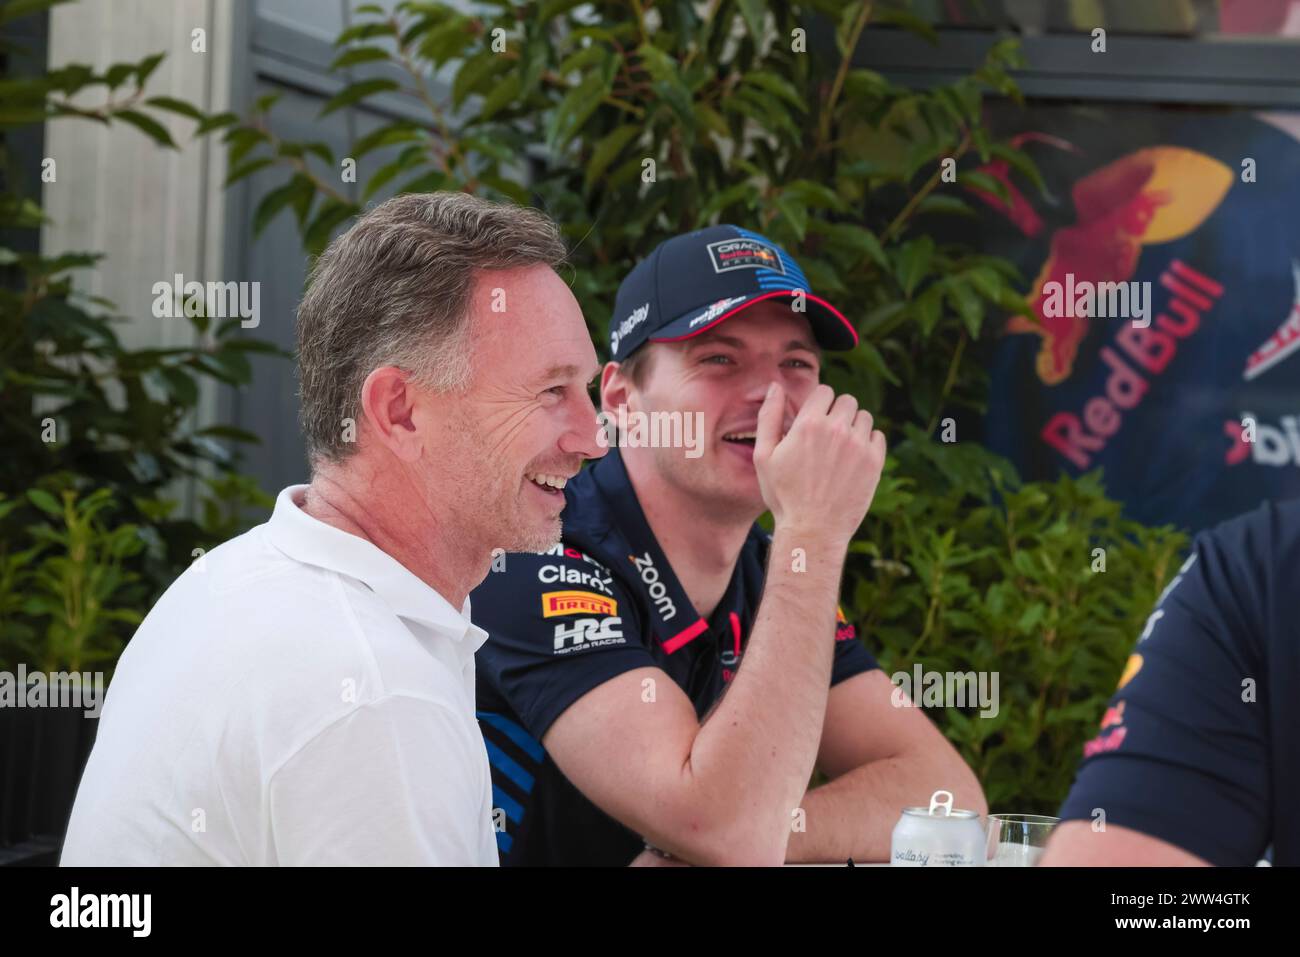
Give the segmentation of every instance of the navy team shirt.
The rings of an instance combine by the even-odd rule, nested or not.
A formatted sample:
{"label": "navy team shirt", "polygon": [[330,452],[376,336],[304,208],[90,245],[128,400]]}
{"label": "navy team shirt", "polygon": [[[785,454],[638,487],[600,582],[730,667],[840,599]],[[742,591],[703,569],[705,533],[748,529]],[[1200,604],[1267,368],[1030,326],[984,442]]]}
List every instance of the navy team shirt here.
{"label": "navy team shirt", "polygon": [[[503,865],[627,865],[645,848],[642,838],[600,810],[566,779],[539,742],[556,718],[586,693],[629,669],[660,668],[686,693],[701,720],[738,669],[761,598],[769,536],[756,525],[747,538],[723,598],[707,621],[695,611],[649,528],[617,448],[566,484],[562,542],[546,554],[509,554],[472,594],[472,618],[491,635],[476,655],[478,717],[490,760],[495,806],[505,812],[504,830],[496,832]],[[837,619],[832,685],[878,666],[841,613]]]}
{"label": "navy team shirt", "polygon": [[1215,865],[1253,866],[1271,845],[1273,864],[1300,865],[1300,819],[1295,802],[1300,780],[1300,500],[1266,505],[1199,536],[1186,563],[1165,591],[1140,638],[1102,720],[1099,736],[1085,745],[1085,759],[1059,817],[1092,820],[1095,808],[1105,810],[1105,823],[1126,826],[1179,846]]}

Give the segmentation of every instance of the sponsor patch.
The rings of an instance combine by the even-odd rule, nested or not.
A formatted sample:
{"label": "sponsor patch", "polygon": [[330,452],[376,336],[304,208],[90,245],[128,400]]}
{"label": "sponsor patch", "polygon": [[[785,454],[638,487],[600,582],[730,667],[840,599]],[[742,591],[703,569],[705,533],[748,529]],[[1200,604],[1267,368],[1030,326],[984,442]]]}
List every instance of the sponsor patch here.
{"label": "sponsor patch", "polygon": [[1100,729],[1103,730],[1113,726],[1119,726],[1123,724],[1124,716],[1125,702],[1121,701],[1115,706],[1107,708],[1100,725]]}
{"label": "sponsor patch", "polygon": [[[590,572],[564,565],[545,565],[538,569],[538,581],[548,585],[561,584],[576,585],[606,593],[611,594],[612,580],[607,575],[603,576],[595,571]],[[591,562],[594,567],[603,569],[603,567]]]}
{"label": "sponsor patch", "polygon": [[689,328],[714,320],[729,308],[743,301],[746,297],[741,296],[719,300],[709,306],[702,313],[691,320],[688,325]]}
{"label": "sponsor patch", "polygon": [[606,616],[618,615],[617,604],[615,598],[599,595],[591,592],[576,590],[545,592],[542,597],[542,613],[545,618],[578,614],[590,614]]}
{"label": "sponsor patch", "polygon": [[750,268],[766,268],[785,275],[784,265],[774,247],[764,242],[747,238],[734,238],[710,243],[707,247],[715,273],[722,273],[733,269]]}
{"label": "sponsor patch", "polygon": [[612,352],[617,352],[619,344],[632,330],[646,320],[649,310],[648,301],[636,309],[618,325],[611,328],[610,339],[611,343],[610,348]]}
{"label": "sponsor patch", "polygon": [[1130,656],[1127,662],[1118,684],[1117,690],[1122,689],[1138,672],[1141,668],[1144,660],[1142,655],[1134,653]]}
{"label": "sponsor patch", "polygon": [[835,637],[837,642],[852,640],[856,638],[856,630],[854,625],[848,621],[848,620],[841,606],[837,606],[836,613],[836,628]]}
{"label": "sponsor patch", "polygon": [[554,637],[554,654],[565,654],[582,649],[615,644],[623,644],[626,640],[621,630],[621,617],[606,617],[604,618],[580,618],[569,624],[560,623],[555,626]]}

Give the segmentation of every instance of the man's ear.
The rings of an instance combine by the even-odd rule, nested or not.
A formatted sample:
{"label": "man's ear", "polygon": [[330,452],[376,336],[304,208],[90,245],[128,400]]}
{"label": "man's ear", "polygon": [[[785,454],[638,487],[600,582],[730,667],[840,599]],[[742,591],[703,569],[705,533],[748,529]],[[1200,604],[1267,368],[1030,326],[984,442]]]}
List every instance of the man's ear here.
{"label": "man's ear", "polygon": [[361,410],[371,439],[402,461],[417,462],[430,436],[422,434],[422,428],[427,429],[428,415],[416,415],[421,392],[410,380],[410,373],[391,365],[375,369],[366,377],[361,390]]}
{"label": "man's ear", "polygon": [[630,390],[634,387],[622,371],[620,363],[611,361],[606,363],[602,371],[600,390],[601,407],[604,411],[614,414],[620,406],[628,405]]}

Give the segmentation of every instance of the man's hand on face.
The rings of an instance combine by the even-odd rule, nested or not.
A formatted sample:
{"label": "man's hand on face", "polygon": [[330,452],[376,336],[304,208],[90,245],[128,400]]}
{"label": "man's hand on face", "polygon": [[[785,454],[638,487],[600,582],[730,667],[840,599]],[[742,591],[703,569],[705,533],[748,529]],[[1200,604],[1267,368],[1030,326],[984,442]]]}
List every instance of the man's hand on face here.
{"label": "man's hand on face", "polygon": [[880,431],[874,431],[871,413],[860,409],[853,395],[835,396],[829,385],[818,385],[799,410],[788,433],[782,436],[786,397],[780,383],[773,383],[758,414],[754,461],[762,495],[775,520],[776,527],[832,536],[847,543],[866,515],[879,482],[886,456],[886,439]]}

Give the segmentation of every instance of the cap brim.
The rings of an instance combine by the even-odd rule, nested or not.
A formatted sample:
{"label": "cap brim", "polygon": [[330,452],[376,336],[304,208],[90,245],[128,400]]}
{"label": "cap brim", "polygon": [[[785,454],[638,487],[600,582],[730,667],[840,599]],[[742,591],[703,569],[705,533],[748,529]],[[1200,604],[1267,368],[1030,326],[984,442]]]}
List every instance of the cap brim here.
{"label": "cap brim", "polygon": [[[717,316],[709,318],[707,309],[694,312],[676,319],[662,327],[648,339],[652,342],[670,342],[686,340],[701,334],[762,301],[776,297],[791,297],[802,290],[788,290],[783,289],[756,293],[735,299]],[[809,321],[815,339],[822,348],[831,351],[845,351],[853,349],[859,342],[858,334],[847,318],[828,302],[810,293],[803,292],[806,308],[804,314]]]}

